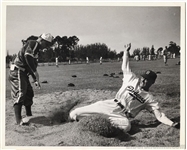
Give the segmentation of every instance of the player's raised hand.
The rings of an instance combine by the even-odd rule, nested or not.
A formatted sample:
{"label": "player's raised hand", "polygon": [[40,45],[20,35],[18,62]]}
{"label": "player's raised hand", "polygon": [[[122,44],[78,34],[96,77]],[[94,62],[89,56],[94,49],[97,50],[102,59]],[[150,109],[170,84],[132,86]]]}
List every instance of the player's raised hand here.
{"label": "player's raised hand", "polygon": [[129,51],[131,47],[131,43],[130,43],[126,45],[124,45],[126,51]]}

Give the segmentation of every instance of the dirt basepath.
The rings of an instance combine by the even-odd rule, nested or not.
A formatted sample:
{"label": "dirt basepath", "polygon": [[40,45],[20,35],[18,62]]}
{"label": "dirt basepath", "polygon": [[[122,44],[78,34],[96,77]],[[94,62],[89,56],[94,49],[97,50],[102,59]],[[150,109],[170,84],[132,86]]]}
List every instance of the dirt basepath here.
{"label": "dirt basepath", "polygon": [[[12,102],[10,99],[7,99],[6,106],[6,122],[5,145],[8,146],[75,146],[125,146],[134,147],[132,146],[140,147],[151,146],[174,147],[179,146],[180,130],[155,122],[155,117],[149,113],[145,111],[141,112],[133,121],[136,122],[131,122],[132,126],[130,136],[123,135],[120,137],[112,137],[108,138],[97,134],[96,132],[92,132],[89,130],[85,130],[85,121],[92,125],[95,119],[88,120],[91,118],[86,117],[78,122],[67,122],[68,115],[70,110],[80,106],[86,105],[100,100],[110,99],[115,97],[116,92],[111,91],[107,90],[98,90],[82,89],[80,90],[74,90],[63,92],[55,92],[51,94],[36,95],[34,99],[33,109],[33,117],[30,121],[30,126],[20,127],[15,125],[15,120],[13,111]],[[180,106],[177,100],[179,98],[173,98],[173,103],[159,101],[163,104],[171,105],[175,105],[172,110],[169,107],[164,110],[168,116],[180,122],[179,111]],[[165,94],[156,95],[160,100],[165,99]],[[26,114],[23,106],[22,116]],[[94,128],[98,128],[98,124],[95,124]],[[100,124],[99,127],[103,127],[103,124]],[[169,97],[168,101],[171,101]]]}
{"label": "dirt basepath", "polygon": [[[116,92],[101,90],[96,90],[84,89],[82,90],[77,90],[62,92],[55,92],[52,94],[36,95],[34,99],[34,103],[32,108],[33,112],[33,118],[29,121],[31,122],[30,126],[24,127],[19,127],[15,125],[15,120],[12,105],[12,101],[9,99],[6,104],[6,146],[44,146],[59,145],[73,145],[73,143],[71,144],[71,139],[75,139],[75,135],[78,136],[77,128],[75,123],[70,123],[64,122],[67,118],[69,112],[72,108],[85,105],[99,100],[103,100],[115,97]],[[26,115],[25,114],[24,106],[22,110],[22,116]]]}

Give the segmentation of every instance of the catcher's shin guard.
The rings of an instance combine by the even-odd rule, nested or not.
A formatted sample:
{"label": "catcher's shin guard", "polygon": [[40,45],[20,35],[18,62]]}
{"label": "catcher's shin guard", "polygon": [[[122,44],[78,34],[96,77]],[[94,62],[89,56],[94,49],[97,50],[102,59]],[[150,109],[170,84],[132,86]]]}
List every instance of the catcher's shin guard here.
{"label": "catcher's shin guard", "polygon": [[17,125],[19,125],[21,123],[22,117],[21,116],[22,104],[16,104],[15,103],[14,108],[15,117]]}

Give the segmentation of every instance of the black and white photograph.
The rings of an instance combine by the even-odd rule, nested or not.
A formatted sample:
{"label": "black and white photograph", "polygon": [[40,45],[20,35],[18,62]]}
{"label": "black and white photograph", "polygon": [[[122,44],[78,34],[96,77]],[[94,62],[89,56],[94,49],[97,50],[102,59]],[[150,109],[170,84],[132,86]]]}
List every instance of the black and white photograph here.
{"label": "black and white photograph", "polygon": [[185,149],[185,77],[185,2],[100,2],[13,2],[3,1],[2,6],[2,30],[1,55],[4,61],[1,65],[1,101],[2,149],[31,149],[40,148],[44,149],[78,148],[110,147],[115,149],[120,148],[173,148]]}

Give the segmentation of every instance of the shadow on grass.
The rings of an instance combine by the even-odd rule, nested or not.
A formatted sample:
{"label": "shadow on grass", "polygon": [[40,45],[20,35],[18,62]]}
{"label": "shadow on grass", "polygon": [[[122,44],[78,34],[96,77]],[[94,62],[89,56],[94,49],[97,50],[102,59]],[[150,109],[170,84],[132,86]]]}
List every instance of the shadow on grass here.
{"label": "shadow on grass", "polygon": [[32,118],[31,118],[29,122],[36,124],[40,124],[44,126],[51,126],[51,124],[50,119],[44,116],[40,116]]}
{"label": "shadow on grass", "polygon": [[180,122],[180,116],[177,117],[170,119],[175,122]]}
{"label": "shadow on grass", "polygon": [[136,139],[136,138],[131,136],[131,134],[122,132],[120,133],[119,134],[119,135],[115,137],[117,139],[121,141],[122,142],[126,142]]}
{"label": "shadow on grass", "polygon": [[133,120],[131,123],[131,129],[128,133],[131,135],[133,135],[137,133],[142,131],[141,128],[155,128],[162,123],[158,122],[160,121],[154,120],[156,121],[151,121],[145,124],[140,123],[140,121],[138,120]]}

